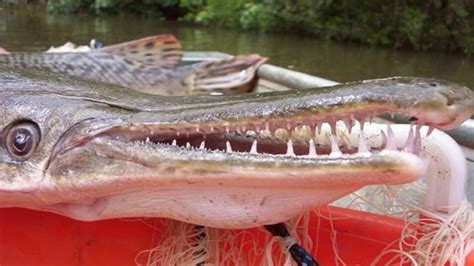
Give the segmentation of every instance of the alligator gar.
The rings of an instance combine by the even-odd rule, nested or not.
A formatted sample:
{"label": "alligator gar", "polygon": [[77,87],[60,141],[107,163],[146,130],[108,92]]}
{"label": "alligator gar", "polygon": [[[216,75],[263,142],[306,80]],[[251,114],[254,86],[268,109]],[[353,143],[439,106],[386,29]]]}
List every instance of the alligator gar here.
{"label": "alligator gar", "polygon": [[126,64],[138,69],[143,68],[174,68],[180,63],[182,56],[181,46],[178,40],[173,35],[167,34],[163,35],[157,35],[111,45],[96,49],[91,49],[87,52],[38,52],[28,53],[24,52],[4,53],[9,55],[2,58],[2,64],[36,68],[42,68],[61,73],[65,73],[74,76],[79,75],[74,71],[79,71],[80,68],[95,72],[97,76],[102,68],[110,68],[115,64]]}
{"label": "alligator gar", "polygon": [[30,68],[47,70],[52,72],[66,74],[84,79],[119,85],[152,94],[163,95],[182,95],[209,94],[213,92],[231,94],[246,92],[252,88],[256,81],[255,73],[258,67],[268,59],[255,54],[243,55],[177,67],[182,57],[181,46],[173,35],[157,35],[127,42],[106,46],[86,52],[36,53],[0,53],[0,67]]}
{"label": "alligator gar", "polygon": [[[96,220],[120,217],[165,217],[202,225],[223,228],[245,228],[278,223],[332,201],[364,186],[372,184],[396,184],[414,181],[425,173],[428,163],[420,152],[422,137],[419,130],[413,130],[402,147],[393,143],[393,133],[388,126],[384,143],[370,144],[359,129],[346,134],[358,134],[346,145],[342,143],[343,135],[330,133],[337,121],[344,121],[350,131],[355,121],[385,113],[405,114],[415,124],[441,129],[454,128],[474,113],[474,94],[468,88],[441,80],[403,77],[363,81],[324,88],[262,93],[217,96],[167,97],[147,94],[122,87],[80,80],[41,71],[5,69],[0,75],[0,97],[2,138],[0,172],[0,207],[21,207],[52,212],[80,220]],[[286,141],[281,138],[282,131],[290,135]],[[306,137],[293,137],[306,130]]]}

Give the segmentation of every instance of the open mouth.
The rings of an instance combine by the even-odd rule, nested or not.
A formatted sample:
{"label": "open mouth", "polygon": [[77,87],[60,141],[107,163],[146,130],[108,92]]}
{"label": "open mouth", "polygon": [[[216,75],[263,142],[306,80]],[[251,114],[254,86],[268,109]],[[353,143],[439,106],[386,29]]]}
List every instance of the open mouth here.
{"label": "open mouth", "polygon": [[[196,126],[182,126],[176,125],[172,128],[160,125],[145,125],[133,126],[132,130],[124,127],[115,128],[103,134],[116,139],[147,144],[153,144],[184,151],[196,151],[230,153],[251,156],[276,156],[288,159],[295,158],[307,158],[314,159],[362,156],[379,153],[384,150],[396,151],[420,155],[421,147],[421,126],[413,124],[403,144],[397,143],[397,139],[390,125],[380,132],[381,137],[376,140],[371,136],[365,137],[364,132],[364,124],[354,119],[348,119],[331,123],[323,122],[292,123],[275,119],[258,125],[236,125],[219,126],[203,124]],[[433,128],[429,127],[426,134],[428,135],[432,132]],[[412,117],[411,121],[416,123],[417,119]]]}

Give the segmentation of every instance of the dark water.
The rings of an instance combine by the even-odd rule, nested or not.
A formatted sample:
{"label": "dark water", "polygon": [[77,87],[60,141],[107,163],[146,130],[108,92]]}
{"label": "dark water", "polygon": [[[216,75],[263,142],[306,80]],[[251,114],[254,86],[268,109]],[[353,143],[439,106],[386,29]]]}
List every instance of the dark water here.
{"label": "dark water", "polygon": [[53,45],[57,46],[69,41],[80,44],[87,44],[91,38],[96,38],[107,44],[124,41],[149,35],[164,33],[173,33],[180,39],[185,50],[214,50],[233,54],[246,53],[257,53],[271,58],[270,63],[338,81],[346,81],[400,75],[424,76],[442,78],[462,83],[474,88],[474,59],[466,56],[438,53],[422,53],[370,47],[351,44],[341,44],[309,37],[287,34],[266,34],[243,32],[226,29],[196,27],[180,23],[175,23],[124,15],[119,16],[97,17],[82,15],[48,15],[40,8],[32,6],[13,9],[9,7],[0,8],[0,46],[12,51],[35,51],[44,50]]}

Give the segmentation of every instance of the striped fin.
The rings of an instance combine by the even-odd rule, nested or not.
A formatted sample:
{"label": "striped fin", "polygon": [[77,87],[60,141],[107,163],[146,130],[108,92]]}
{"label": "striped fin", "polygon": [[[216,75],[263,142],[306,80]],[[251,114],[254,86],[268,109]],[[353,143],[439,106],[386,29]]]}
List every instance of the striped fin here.
{"label": "striped fin", "polygon": [[189,94],[211,94],[212,92],[216,92],[226,94],[233,94],[247,92],[252,88],[256,79],[256,69],[268,59],[257,54],[250,54],[248,55],[240,55],[219,60],[203,62],[199,68],[190,76],[191,80],[187,79],[189,91]]}
{"label": "striped fin", "polygon": [[181,61],[182,55],[181,45],[177,39],[172,34],[167,34],[163,35],[159,35],[147,37],[127,42],[107,46],[94,50],[90,53],[98,52],[104,53],[110,53],[121,57],[139,67],[146,68],[173,68]]}

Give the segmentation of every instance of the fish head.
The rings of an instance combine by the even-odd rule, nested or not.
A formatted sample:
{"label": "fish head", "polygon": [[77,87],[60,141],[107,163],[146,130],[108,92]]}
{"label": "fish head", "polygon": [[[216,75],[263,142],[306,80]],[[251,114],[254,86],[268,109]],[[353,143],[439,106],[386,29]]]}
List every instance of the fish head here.
{"label": "fish head", "polygon": [[[38,195],[44,187],[57,185],[46,172],[47,167],[50,162],[52,152],[58,143],[68,131],[93,117],[100,117],[101,113],[93,110],[101,107],[94,103],[55,95],[48,92],[42,93],[36,93],[18,88],[17,93],[3,93],[0,97],[0,105],[3,111],[0,118],[1,132],[1,159],[0,193],[3,203],[8,204],[9,199],[18,198],[10,195],[23,195],[29,198],[35,198],[35,201],[40,201]],[[81,115],[76,110],[82,110]]]}

